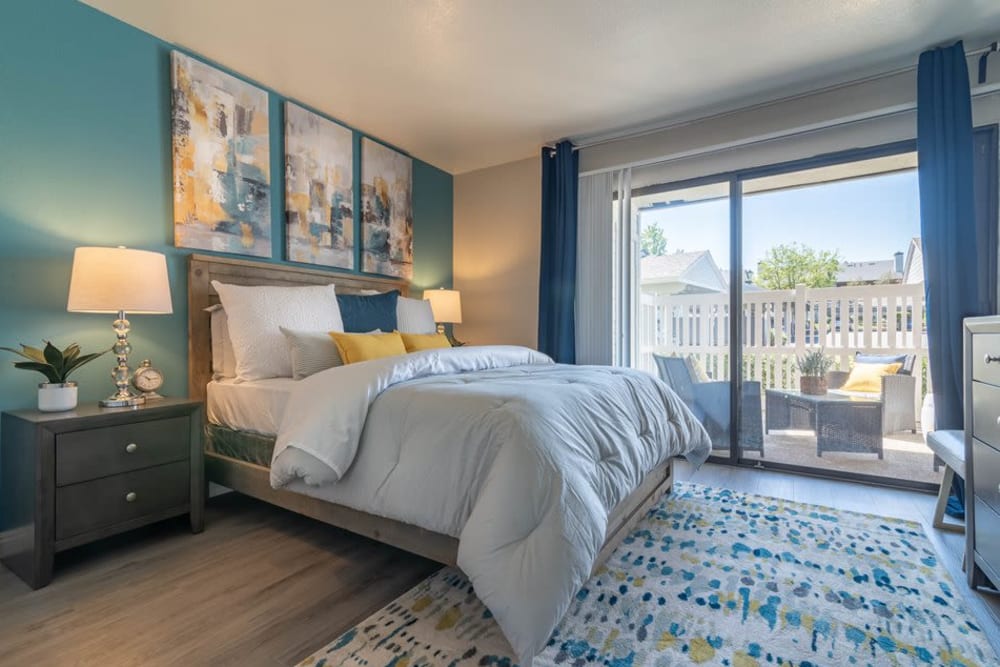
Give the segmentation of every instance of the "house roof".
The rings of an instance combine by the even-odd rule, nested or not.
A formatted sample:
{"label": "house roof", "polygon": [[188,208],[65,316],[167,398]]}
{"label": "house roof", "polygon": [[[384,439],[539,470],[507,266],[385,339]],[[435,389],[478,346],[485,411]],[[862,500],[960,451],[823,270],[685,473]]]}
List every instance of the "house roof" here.
{"label": "house roof", "polygon": [[709,254],[707,250],[691,252],[677,252],[664,255],[649,255],[641,259],[640,274],[643,282],[673,282],[680,281],[685,273],[704,255]]}
{"label": "house roof", "polygon": [[[670,293],[692,293],[721,292],[727,289],[728,281],[714,259],[710,251],[704,250],[691,252],[677,252],[659,256],[648,256],[641,259],[641,284],[645,286],[656,285],[672,285]],[[678,289],[678,285],[684,286]]]}
{"label": "house roof", "polygon": [[870,282],[876,282],[882,280],[885,276],[889,275],[896,279],[902,277],[895,271],[895,263],[894,259],[884,260],[865,261],[855,262],[842,262],[835,280],[839,283]]}

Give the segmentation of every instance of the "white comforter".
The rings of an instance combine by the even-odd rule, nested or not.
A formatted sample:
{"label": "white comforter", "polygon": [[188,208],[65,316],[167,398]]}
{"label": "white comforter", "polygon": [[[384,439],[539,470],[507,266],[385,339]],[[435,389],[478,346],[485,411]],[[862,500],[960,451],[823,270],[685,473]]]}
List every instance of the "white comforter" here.
{"label": "white comforter", "polygon": [[333,498],[362,510],[459,537],[458,565],[468,576],[524,664],[530,664],[589,575],[604,537],[610,510],[636,488],[646,473],[678,453],[700,466],[710,452],[710,441],[699,423],[667,386],[645,373],[620,368],[554,365],[546,355],[521,347],[468,347],[449,350],[435,350],[330,369],[303,380],[291,396],[277,439],[271,469],[271,485],[325,495],[302,484],[332,484]]}

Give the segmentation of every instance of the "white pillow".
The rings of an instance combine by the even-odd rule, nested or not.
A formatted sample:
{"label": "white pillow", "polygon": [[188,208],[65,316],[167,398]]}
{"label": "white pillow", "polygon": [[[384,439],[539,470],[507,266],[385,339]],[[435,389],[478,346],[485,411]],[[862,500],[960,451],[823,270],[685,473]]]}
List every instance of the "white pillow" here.
{"label": "white pillow", "polygon": [[[400,296],[397,301],[397,330],[402,333],[421,334],[429,334],[436,333],[437,329],[429,301]],[[359,294],[368,296],[379,294],[378,290],[361,290]]]}
{"label": "white pillow", "polygon": [[221,304],[216,304],[203,310],[211,314],[210,334],[211,338],[213,379],[229,379],[236,377],[235,360],[232,343],[229,337],[228,324],[228,319],[225,311]]}
{"label": "white pillow", "polygon": [[236,378],[245,381],[292,376],[290,355],[280,327],[297,330],[316,331],[344,331],[334,285],[290,287],[276,286],[248,286],[230,285],[212,281],[227,314],[229,337],[232,342],[236,365]]}

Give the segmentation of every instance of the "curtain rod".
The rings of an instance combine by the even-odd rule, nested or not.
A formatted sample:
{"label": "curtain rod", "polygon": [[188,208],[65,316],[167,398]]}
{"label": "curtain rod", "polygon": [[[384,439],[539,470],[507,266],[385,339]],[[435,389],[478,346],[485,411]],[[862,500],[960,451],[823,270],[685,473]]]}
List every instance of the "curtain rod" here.
{"label": "curtain rod", "polygon": [[[847,87],[888,78],[916,70],[918,65],[914,64],[888,71],[797,94],[708,115],[640,129],[614,136],[588,141],[582,141],[572,147],[574,151],[619,141],[631,139],[679,128],[696,123],[737,114]],[[986,61],[991,53],[997,52],[1000,47],[1000,42],[995,41],[985,46],[965,51],[966,59],[980,56],[979,66],[979,83],[985,83]],[[551,144],[543,144],[543,148],[550,149],[549,157],[554,157],[555,146]]]}

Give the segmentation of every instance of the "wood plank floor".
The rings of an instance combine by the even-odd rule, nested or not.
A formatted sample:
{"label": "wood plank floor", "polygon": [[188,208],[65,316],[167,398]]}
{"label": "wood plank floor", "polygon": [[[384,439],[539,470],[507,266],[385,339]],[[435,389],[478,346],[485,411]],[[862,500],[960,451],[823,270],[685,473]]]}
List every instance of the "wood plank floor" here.
{"label": "wood plank floor", "polygon": [[234,493],[213,498],[207,508],[205,532],[192,536],[184,520],[170,521],[59,555],[53,583],[34,592],[7,570],[0,567],[0,665],[64,664],[113,666],[148,665],[292,665],[438,569],[437,564]]}
{"label": "wood plank floor", "polygon": [[[204,534],[190,535],[183,520],[171,521],[59,555],[53,584],[34,592],[7,570],[0,567],[0,665],[56,664],[89,665],[292,665],[436,570],[437,564],[232,493],[211,499]],[[773,472],[707,465],[698,472],[679,462],[676,478],[701,484],[910,519],[929,527],[933,510],[933,496]],[[962,536],[926,530],[956,582],[961,581]],[[1000,597],[966,593],[970,605],[989,635],[1000,637]]]}

